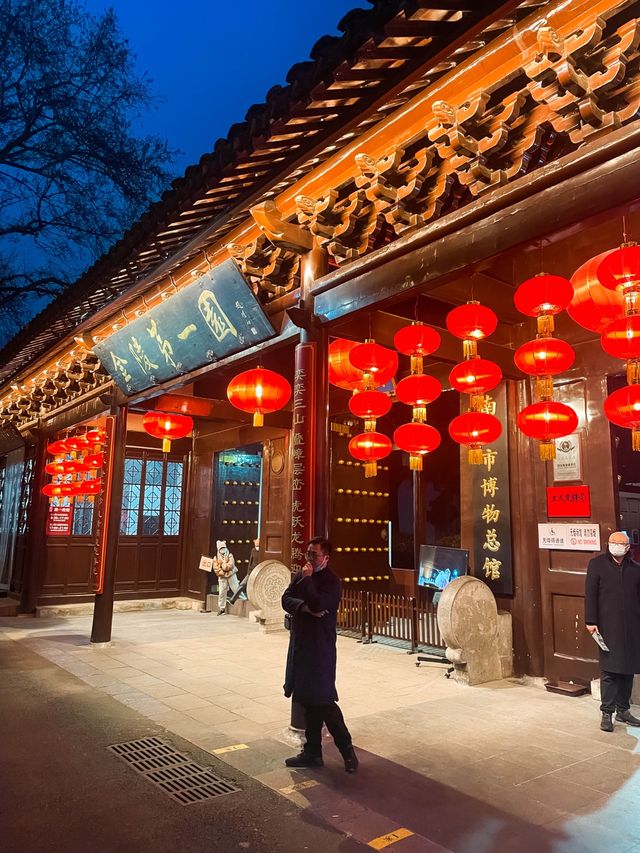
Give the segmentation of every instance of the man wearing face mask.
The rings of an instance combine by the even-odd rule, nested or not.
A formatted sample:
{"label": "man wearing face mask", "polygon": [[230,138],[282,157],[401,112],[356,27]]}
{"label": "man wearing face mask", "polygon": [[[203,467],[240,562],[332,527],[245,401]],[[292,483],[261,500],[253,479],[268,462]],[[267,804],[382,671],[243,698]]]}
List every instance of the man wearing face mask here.
{"label": "man wearing face mask", "polygon": [[285,761],[287,767],[322,767],[322,725],[326,725],[343,757],[346,772],[353,773],[357,770],[358,760],[352,745],[352,740],[337,702],[336,680],[336,623],[341,591],[339,578],[328,568],[332,545],[321,536],[310,540],[305,557],[307,561],[302,571],[295,575],[282,597],[282,607],[292,618],[284,690],[285,695],[304,707],[306,744],[300,754]]}
{"label": "man wearing face mask", "polygon": [[630,703],[634,674],[640,673],[640,565],[629,556],[629,539],[624,532],[618,531],[610,534],[607,552],[591,560],[587,570],[585,594],[585,620],[587,630],[592,634],[598,630],[610,651],[600,650],[601,688],[601,704],[602,718],[600,728],[607,732],[613,732],[613,713],[616,720],[632,726],[640,726],[640,721],[630,713]]}

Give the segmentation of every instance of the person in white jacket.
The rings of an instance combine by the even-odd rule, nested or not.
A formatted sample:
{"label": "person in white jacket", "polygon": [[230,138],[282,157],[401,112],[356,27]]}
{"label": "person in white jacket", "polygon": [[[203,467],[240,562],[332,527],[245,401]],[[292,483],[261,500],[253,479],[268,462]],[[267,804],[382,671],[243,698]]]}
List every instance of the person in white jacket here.
{"label": "person in white jacket", "polygon": [[225,540],[217,540],[216,545],[217,551],[216,555],[213,559],[213,570],[218,578],[218,585],[219,589],[218,598],[218,615],[226,615],[227,597],[230,588],[233,594],[238,590],[239,584],[237,577],[237,569],[234,558],[228,548]]}

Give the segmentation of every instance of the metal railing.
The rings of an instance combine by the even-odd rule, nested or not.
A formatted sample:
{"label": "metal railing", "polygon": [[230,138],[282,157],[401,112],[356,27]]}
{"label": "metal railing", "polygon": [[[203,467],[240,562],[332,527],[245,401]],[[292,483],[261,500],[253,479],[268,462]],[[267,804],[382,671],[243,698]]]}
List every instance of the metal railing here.
{"label": "metal railing", "polygon": [[421,647],[446,648],[437,626],[436,609],[431,602],[418,603],[415,598],[398,594],[381,593],[347,588],[343,592],[337,618],[338,630],[351,636],[357,636],[365,643],[372,642],[377,638],[394,642],[407,644],[411,653],[416,651]]}

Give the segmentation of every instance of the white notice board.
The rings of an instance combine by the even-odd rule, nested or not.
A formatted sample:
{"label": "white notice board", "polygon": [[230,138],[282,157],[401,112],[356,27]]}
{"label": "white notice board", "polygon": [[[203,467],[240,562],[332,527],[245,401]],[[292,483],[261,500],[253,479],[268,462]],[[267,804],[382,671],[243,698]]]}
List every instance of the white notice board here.
{"label": "white notice board", "polygon": [[600,533],[598,524],[586,524],[564,523],[555,524],[541,523],[538,527],[539,548],[553,550],[600,551]]}

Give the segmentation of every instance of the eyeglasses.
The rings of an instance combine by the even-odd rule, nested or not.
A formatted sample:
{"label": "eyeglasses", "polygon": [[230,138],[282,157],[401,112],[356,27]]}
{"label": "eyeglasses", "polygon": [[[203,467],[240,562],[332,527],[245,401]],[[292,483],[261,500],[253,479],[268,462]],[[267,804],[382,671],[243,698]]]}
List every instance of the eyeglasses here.
{"label": "eyeglasses", "polygon": [[305,552],[305,556],[309,558],[321,558],[323,555],[321,551],[316,551],[309,549]]}

